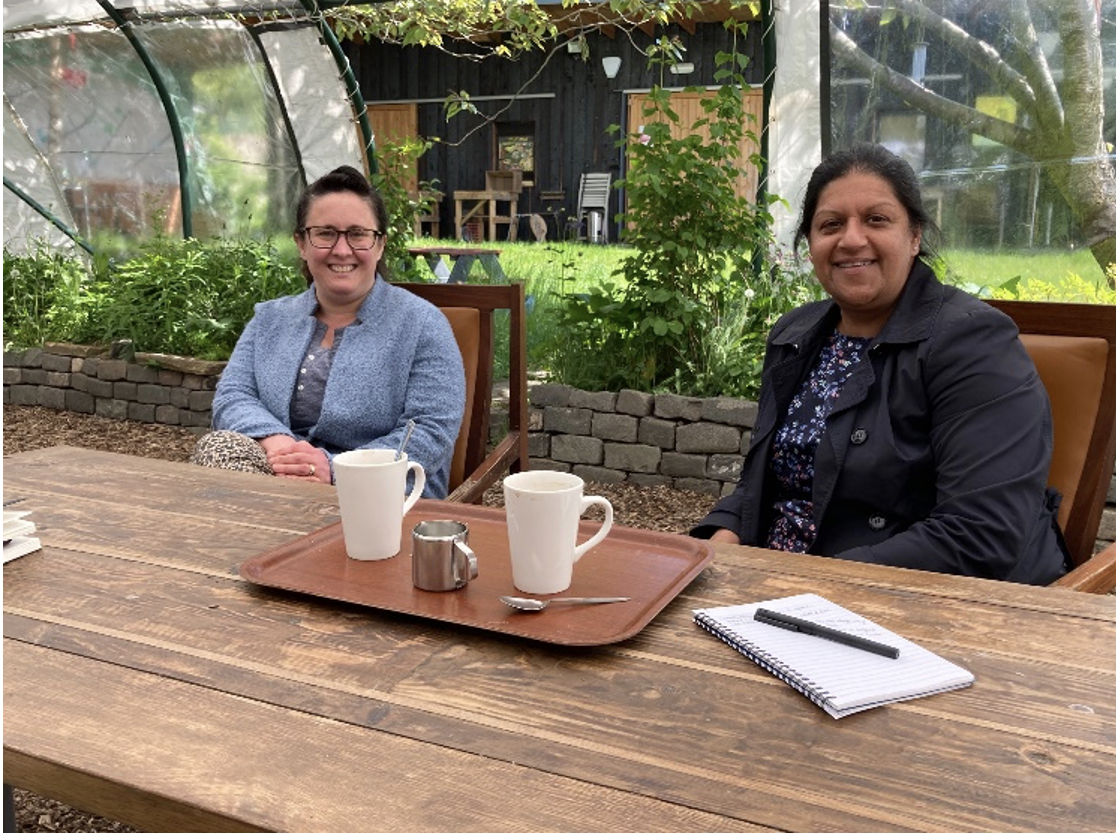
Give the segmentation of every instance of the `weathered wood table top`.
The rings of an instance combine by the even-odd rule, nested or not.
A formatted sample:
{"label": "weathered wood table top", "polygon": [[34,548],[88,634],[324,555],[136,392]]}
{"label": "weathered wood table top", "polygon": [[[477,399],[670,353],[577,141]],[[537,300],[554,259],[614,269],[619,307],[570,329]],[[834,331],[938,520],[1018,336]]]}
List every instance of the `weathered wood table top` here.
{"label": "weathered wood table top", "polygon": [[[635,638],[609,647],[560,647],[250,585],[237,574],[241,561],[338,520],[333,488],[73,448],[56,448],[4,458],[4,501],[32,512],[44,549],[4,566],[4,779],[9,783],[151,831],[263,829],[285,831],[1109,831],[1116,826],[1116,598],[950,577],[743,548],[719,548],[712,564]],[[692,608],[760,600],[810,590],[851,608],[975,672],[974,687],[867,711],[837,721],[692,623]]]}

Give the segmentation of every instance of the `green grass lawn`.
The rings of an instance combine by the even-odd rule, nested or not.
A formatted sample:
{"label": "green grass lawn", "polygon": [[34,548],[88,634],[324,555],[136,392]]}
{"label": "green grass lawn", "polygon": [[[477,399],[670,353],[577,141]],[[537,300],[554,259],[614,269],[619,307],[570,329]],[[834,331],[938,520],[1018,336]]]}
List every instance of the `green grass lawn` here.
{"label": "green grass lawn", "polygon": [[[477,244],[501,250],[500,261],[506,275],[513,281],[523,281],[529,298],[528,327],[528,363],[531,370],[547,369],[545,348],[561,338],[554,314],[560,295],[583,292],[608,280],[622,284],[623,280],[612,276],[627,251],[623,246],[590,245],[583,242],[500,242]],[[1005,251],[945,250],[943,256],[953,275],[955,283],[980,296],[989,296],[992,289],[1016,278],[1021,279],[1016,291],[1025,299],[1070,300],[1116,304],[1116,292],[1109,291],[1103,274],[1089,250],[1009,252]],[[414,241],[414,246],[463,246],[460,242],[422,238]],[[475,264],[470,278],[472,282],[488,282],[481,265]],[[502,358],[506,344],[506,330],[497,331],[497,355]],[[506,364],[498,363],[497,376],[506,376]]]}

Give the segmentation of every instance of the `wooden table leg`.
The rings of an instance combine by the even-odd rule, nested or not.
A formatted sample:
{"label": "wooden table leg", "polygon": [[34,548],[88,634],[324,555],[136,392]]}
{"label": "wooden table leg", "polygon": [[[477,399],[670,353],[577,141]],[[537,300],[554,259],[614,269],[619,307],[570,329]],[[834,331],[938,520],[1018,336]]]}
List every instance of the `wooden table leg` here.
{"label": "wooden table leg", "polygon": [[506,283],[507,279],[503,271],[498,257],[494,254],[480,254],[480,261],[486,272],[491,279],[500,283]]}
{"label": "wooden table leg", "polygon": [[457,257],[453,265],[448,281],[450,284],[467,282],[467,280],[471,267],[475,260],[475,256],[470,254],[465,254]]}
{"label": "wooden table leg", "polygon": [[455,199],[455,236],[456,240],[460,241],[462,237],[462,228],[463,224],[462,215],[462,199]]}

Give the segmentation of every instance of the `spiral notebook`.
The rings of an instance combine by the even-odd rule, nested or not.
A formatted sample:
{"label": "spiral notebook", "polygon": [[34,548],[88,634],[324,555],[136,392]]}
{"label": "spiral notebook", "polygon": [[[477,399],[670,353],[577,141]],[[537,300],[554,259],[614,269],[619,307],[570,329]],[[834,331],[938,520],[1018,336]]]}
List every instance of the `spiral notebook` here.
{"label": "spiral notebook", "polygon": [[[742,605],[696,609],[693,616],[696,623],[812,700],[835,719],[889,703],[908,700],[968,686],[974,682],[974,674],[928,650],[814,593]],[[754,620],[756,609],[763,608],[897,648],[900,656],[892,658],[851,647],[826,638],[791,631]]]}

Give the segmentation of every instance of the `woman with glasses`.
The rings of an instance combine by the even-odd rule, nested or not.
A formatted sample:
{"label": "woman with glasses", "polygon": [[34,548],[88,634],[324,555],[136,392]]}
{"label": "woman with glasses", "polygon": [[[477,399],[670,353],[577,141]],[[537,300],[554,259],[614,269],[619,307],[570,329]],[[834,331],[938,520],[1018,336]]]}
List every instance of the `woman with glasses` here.
{"label": "woman with glasses", "polygon": [[213,432],[199,440],[193,459],[195,463],[331,484],[333,455],[358,448],[397,449],[411,419],[416,424],[407,445],[408,457],[426,469],[425,496],[445,497],[451,458],[464,411],[465,389],[462,360],[449,323],[437,307],[385,281],[382,261],[388,219],[382,198],[358,170],[343,165],[309,185],[298,204],[294,236],[310,288],[300,294],[257,304],[218,384],[213,404]]}

